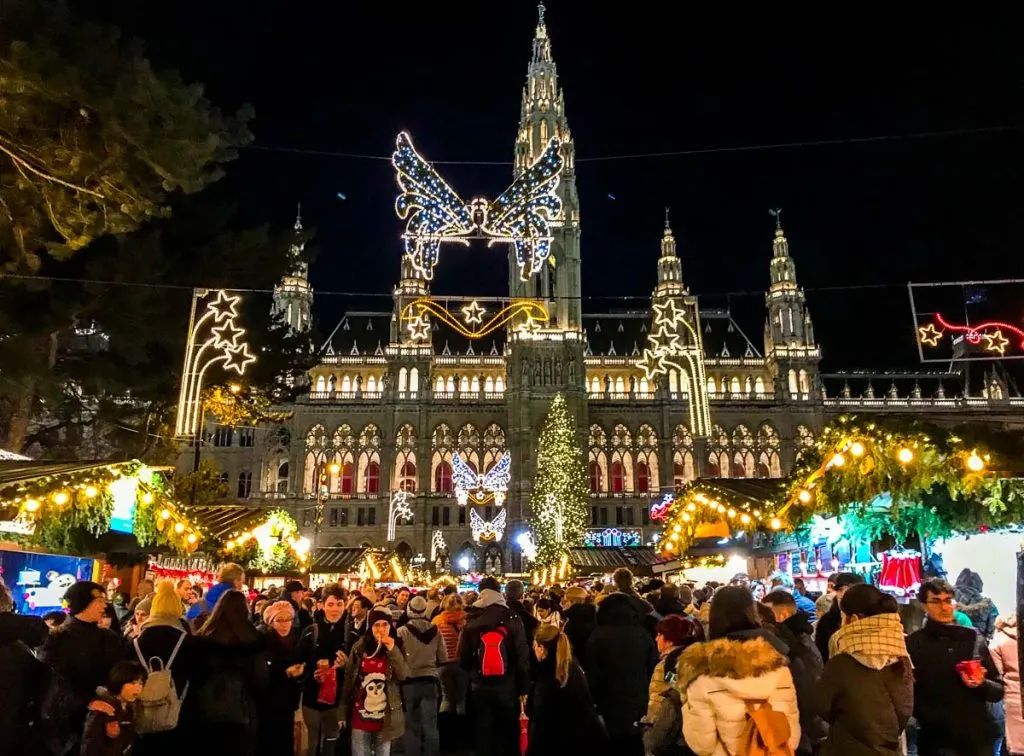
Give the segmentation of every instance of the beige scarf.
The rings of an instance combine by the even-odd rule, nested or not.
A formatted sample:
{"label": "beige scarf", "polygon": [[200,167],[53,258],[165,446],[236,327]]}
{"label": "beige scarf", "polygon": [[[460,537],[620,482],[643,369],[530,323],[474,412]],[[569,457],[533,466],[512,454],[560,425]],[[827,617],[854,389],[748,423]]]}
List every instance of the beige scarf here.
{"label": "beige scarf", "polygon": [[856,620],[843,625],[830,639],[829,647],[830,655],[849,654],[864,666],[874,669],[881,669],[909,656],[906,646],[903,627],[898,614],[886,613]]}

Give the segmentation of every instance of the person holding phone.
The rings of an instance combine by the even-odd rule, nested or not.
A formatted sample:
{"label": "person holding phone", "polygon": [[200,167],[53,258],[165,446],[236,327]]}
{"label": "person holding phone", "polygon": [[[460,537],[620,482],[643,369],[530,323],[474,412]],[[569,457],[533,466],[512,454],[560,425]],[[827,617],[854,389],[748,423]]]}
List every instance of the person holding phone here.
{"label": "person holding phone", "polygon": [[948,753],[963,756],[991,756],[1001,731],[987,704],[1002,700],[1004,692],[1003,682],[983,637],[974,629],[958,625],[955,620],[955,589],[943,579],[930,579],[922,584],[918,596],[927,616],[924,627],[908,637],[907,646],[914,668],[914,715],[919,727],[918,756],[941,756]]}

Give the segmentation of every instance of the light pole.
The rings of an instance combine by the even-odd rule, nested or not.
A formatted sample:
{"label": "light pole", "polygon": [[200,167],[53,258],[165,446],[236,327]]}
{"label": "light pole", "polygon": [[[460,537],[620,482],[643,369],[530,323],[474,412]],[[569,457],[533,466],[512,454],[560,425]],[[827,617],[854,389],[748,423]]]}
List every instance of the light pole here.
{"label": "light pole", "polygon": [[323,524],[326,501],[329,499],[331,478],[327,475],[329,470],[331,476],[337,476],[341,468],[338,463],[332,463],[325,469],[321,469],[319,484],[314,513],[314,533],[313,548],[316,549],[319,545],[319,537]]}

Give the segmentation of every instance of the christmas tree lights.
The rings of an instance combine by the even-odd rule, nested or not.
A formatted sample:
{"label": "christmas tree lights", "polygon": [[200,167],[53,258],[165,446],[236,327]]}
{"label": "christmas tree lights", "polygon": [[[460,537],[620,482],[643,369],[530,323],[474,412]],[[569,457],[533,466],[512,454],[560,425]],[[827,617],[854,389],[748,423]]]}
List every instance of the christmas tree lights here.
{"label": "christmas tree lights", "polygon": [[533,514],[531,525],[537,548],[537,563],[539,567],[556,566],[568,548],[582,545],[589,520],[589,488],[583,452],[576,439],[576,426],[563,395],[558,393],[553,400],[538,440],[536,450],[536,467],[531,504]]}
{"label": "christmas tree lights", "polygon": [[416,150],[409,135],[404,131],[398,135],[392,161],[400,190],[395,207],[399,218],[407,221],[403,239],[405,253],[423,278],[429,280],[438,261],[440,245],[446,241],[467,245],[472,238],[486,238],[490,246],[497,242],[513,243],[524,281],[538,271],[550,256],[552,239],[551,228],[562,223],[562,203],[556,192],[564,163],[558,138],[552,138],[545,150],[532,165],[520,174],[509,188],[492,202],[478,197],[467,204]]}

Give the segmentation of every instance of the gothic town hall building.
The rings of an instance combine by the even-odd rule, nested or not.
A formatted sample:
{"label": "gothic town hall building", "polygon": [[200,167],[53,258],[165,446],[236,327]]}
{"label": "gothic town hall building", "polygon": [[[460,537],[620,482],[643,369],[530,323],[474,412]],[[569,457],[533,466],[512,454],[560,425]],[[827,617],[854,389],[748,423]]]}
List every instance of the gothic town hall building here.
{"label": "gothic town hall building", "polygon": [[[578,423],[578,439],[588,455],[592,527],[596,533],[617,530],[647,543],[659,529],[649,519],[649,507],[665,491],[697,477],[772,478],[784,476],[798,453],[832,417],[849,411],[923,413],[935,419],[982,417],[1008,420],[1023,400],[1007,398],[995,385],[982,396],[966,397],[956,374],[866,374],[830,376],[819,373],[820,350],[788,240],[780,224],[765,245],[767,294],[763,338],[755,344],[725,310],[703,309],[688,288],[667,219],[659,250],[652,250],[652,307],[645,312],[588,314],[581,310],[582,215],[576,188],[573,141],[543,13],[535,31],[514,146],[516,175],[533,163],[554,135],[561,139],[564,162],[558,193],[563,203],[564,224],[553,229],[552,256],[558,261],[523,282],[514,255],[510,253],[508,296],[545,299],[551,320],[536,330],[500,332],[473,342],[436,323],[426,339],[412,340],[399,315],[407,301],[429,295],[429,282],[403,257],[392,312],[348,312],[337,325],[310,374],[309,391],[286,409],[294,414],[284,425],[243,429],[220,427],[207,417],[203,454],[223,469],[232,497],[259,506],[288,508],[311,538],[317,498],[325,503],[318,546],[389,547],[407,560],[434,552],[437,566],[500,573],[520,568],[517,538],[527,527],[537,437],[552,397],[563,392]],[[512,455],[504,538],[476,543],[470,525],[472,505],[459,506],[454,495],[452,458],[457,455],[482,474],[504,454]],[[275,291],[275,307],[295,329],[308,329],[315,295],[297,254],[294,269]],[[649,379],[644,353],[658,344],[659,314],[667,310],[681,314],[686,328],[673,346],[678,358],[666,372]],[[413,521],[396,525],[393,542],[387,539],[390,498],[399,489],[408,492]],[[478,508],[477,516],[488,523],[499,514],[493,504]],[[193,452],[182,453],[182,466],[189,470]]]}

